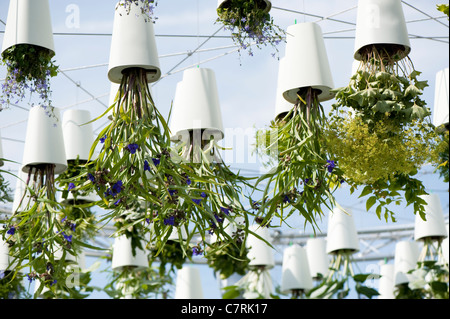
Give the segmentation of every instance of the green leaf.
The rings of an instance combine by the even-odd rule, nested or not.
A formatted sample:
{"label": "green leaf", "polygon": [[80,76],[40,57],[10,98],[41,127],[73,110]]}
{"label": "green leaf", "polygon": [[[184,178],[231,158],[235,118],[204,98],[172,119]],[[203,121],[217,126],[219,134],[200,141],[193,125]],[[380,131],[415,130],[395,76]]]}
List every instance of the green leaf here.
{"label": "green leaf", "polygon": [[366,202],[366,210],[369,211],[372,206],[376,203],[377,199],[377,197],[375,196],[371,196]]}

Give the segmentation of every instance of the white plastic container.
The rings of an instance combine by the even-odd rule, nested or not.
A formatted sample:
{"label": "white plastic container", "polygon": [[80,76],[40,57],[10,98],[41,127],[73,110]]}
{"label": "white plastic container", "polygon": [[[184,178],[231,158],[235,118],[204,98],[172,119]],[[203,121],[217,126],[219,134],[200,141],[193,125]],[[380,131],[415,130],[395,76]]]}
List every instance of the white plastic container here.
{"label": "white plastic container", "polygon": [[0,272],[3,271],[9,270],[10,263],[9,248],[6,242],[0,237]]}
{"label": "white plastic container", "polygon": [[286,32],[286,38],[285,61],[287,70],[289,70],[289,75],[285,77],[282,83],[283,97],[290,103],[295,104],[298,100],[297,94],[300,88],[306,88],[311,87],[321,91],[318,97],[319,101],[326,101],[331,99],[335,96],[331,91],[334,87],[334,83],[331,72],[325,45],[320,26],[312,22],[306,23],[301,23],[289,26]]}
{"label": "white plastic container", "polygon": [[449,69],[448,67],[436,73],[435,88],[434,104],[433,117],[433,124],[437,127],[441,125],[448,125],[449,121],[449,79]]}
{"label": "white plastic container", "polygon": [[89,111],[85,110],[66,110],[63,115],[63,127],[64,141],[66,153],[66,157],[68,161],[75,160],[79,157],[80,161],[88,161],[91,147],[94,140],[94,136],[91,122],[91,115]]}
{"label": "white plastic container", "polygon": [[275,115],[275,119],[285,116],[289,111],[290,112],[294,105],[286,100],[283,95],[284,91],[283,89],[284,85],[284,81],[288,81],[288,77],[293,75],[287,68],[285,56],[279,60],[278,80],[276,96]]}
{"label": "white plastic container", "polygon": [[293,245],[285,248],[283,255],[282,271],[281,288],[281,293],[288,293],[295,290],[309,291],[313,286],[312,278],[310,272],[307,256],[306,250],[298,245]]}
{"label": "white plastic container", "polygon": [[[149,267],[147,253],[143,249],[136,248],[136,255],[133,255],[131,239],[126,237],[126,235],[121,235],[123,236],[116,237],[113,245],[112,268],[114,270],[119,271],[126,267],[131,267],[137,269],[145,269]],[[142,244],[145,245],[145,243]]]}
{"label": "white plastic container", "polygon": [[401,0],[358,0],[357,18],[355,40],[354,59],[361,60],[360,50],[368,45],[377,44],[385,45],[390,44],[398,45],[403,47],[403,51],[401,58],[405,57],[410,53],[411,49],[407,28],[403,11]]}
{"label": "white plastic container", "polygon": [[394,277],[394,283],[396,286],[402,284],[409,283],[411,276],[408,272],[416,268],[419,256],[419,249],[417,243],[412,241],[401,241],[396,244],[395,248],[394,267],[395,272]]}
{"label": "white plastic container", "polygon": [[251,267],[256,267],[254,268],[263,267],[269,269],[273,268],[275,264],[274,259],[274,249],[267,244],[271,242],[271,238],[269,230],[267,227],[262,227],[259,225],[252,225],[248,228],[251,231],[263,239],[263,240],[251,234],[249,234],[246,241],[246,245],[249,250],[247,255],[250,260],[249,265]]}
{"label": "white plastic container", "polygon": [[326,243],[325,239],[321,238],[311,238],[307,240],[306,246],[307,258],[309,265],[310,272],[313,279],[318,278],[320,273],[324,277],[328,276],[330,263],[326,250]]}
{"label": "white plastic container", "polygon": [[22,164],[22,171],[28,173],[31,166],[46,164],[55,164],[54,174],[58,174],[64,172],[67,168],[67,162],[63,134],[59,110],[56,108],[48,107],[45,109],[40,106],[35,106],[30,109],[29,113],[26,136]]}
{"label": "white plastic container", "polygon": [[347,213],[336,207],[333,211],[329,213],[328,220],[327,245],[327,253],[332,254],[341,252],[352,253],[359,251],[359,242],[353,216],[351,212],[347,212]]}
{"label": "white plastic container", "polygon": [[379,294],[378,299],[395,299],[394,290],[395,286],[394,284],[394,280],[395,268],[393,264],[384,264],[380,266],[380,273],[379,286],[378,290]]}
{"label": "white plastic container", "polygon": [[209,137],[213,135],[217,141],[223,139],[224,133],[221,110],[220,105],[215,74],[212,69],[204,68],[192,68],[184,71],[182,81],[177,84],[171,116],[170,127],[172,140],[183,140],[189,136],[188,132],[194,130],[207,130],[200,139],[209,141]]}
{"label": "white plastic container", "polygon": [[185,265],[183,268],[178,270],[177,273],[176,284],[175,299],[203,299],[203,292],[201,279],[199,270],[194,267]]}
{"label": "white plastic container", "polygon": [[[227,6],[228,2],[230,2],[230,0],[218,0],[217,8],[218,8],[222,7]],[[264,11],[267,12],[269,12],[271,9],[271,1],[269,0],[263,0],[266,4],[267,5]]]}
{"label": "white plastic container", "polygon": [[423,220],[417,212],[415,218],[415,223],[414,238],[416,241],[420,240],[424,240],[428,238],[434,240],[440,240],[447,237],[447,231],[445,227],[445,222],[441,204],[439,196],[436,194],[432,194],[428,195],[419,196],[428,203],[425,207],[425,214],[426,220]]}
{"label": "white plastic container", "polygon": [[9,8],[6,23],[5,32],[3,40],[2,53],[7,49],[18,44],[30,44],[46,48],[50,50],[54,53],[54,44],[49,4],[48,0],[10,0]]}
{"label": "white plastic container", "polygon": [[119,5],[120,1],[116,7],[114,18],[113,30],[111,44],[108,74],[108,77],[111,82],[120,83],[123,76],[122,71],[129,68],[141,68],[147,70],[147,79],[149,83],[157,81],[161,77],[161,73],[156,42],[154,32],[154,27],[152,22],[146,20],[139,7],[134,5],[129,6],[131,12],[127,12],[128,8]]}

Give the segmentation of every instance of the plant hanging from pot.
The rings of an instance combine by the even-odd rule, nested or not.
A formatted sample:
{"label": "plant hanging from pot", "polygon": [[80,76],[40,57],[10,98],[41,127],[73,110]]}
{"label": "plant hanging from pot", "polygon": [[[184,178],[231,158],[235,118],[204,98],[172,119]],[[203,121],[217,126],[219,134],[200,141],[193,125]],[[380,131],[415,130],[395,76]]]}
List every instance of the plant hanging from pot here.
{"label": "plant hanging from pot", "polygon": [[257,48],[261,48],[268,45],[272,46],[276,51],[273,56],[278,52],[277,46],[284,40],[285,32],[275,24],[269,13],[271,6],[270,0],[223,0],[219,2],[217,10],[218,18],[216,22],[224,25],[226,29],[230,30],[233,42],[243,50],[248,50],[249,55],[253,55],[252,45],[256,44]]}
{"label": "plant hanging from pot", "polygon": [[124,0],[118,4],[118,7],[123,7],[126,11],[127,14],[130,14],[133,5],[139,8],[140,13],[146,17],[145,20],[147,22],[151,20],[154,24],[157,18],[157,17],[154,16],[154,11],[157,5],[157,0]]}
{"label": "plant hanging from pot", "polygon": [[380,219],[383,212],[386,220],[390,217],[394,220],[394,212],[387,207],[391,203],[401,204],[402,198],[399,192],[404,191],[407,205],[414,204],[414,210],[423,216],[425,203],[418,196],[426,194],[423,183],[414,177],[423,164],[436,161],[434,150],[437,144],[437,138],[433,126],[427,119],[430,113],[421,97],[423,90],[427,85],[427,81],[418,81],[420,72],[416,71],[409,57],[402,59],[401,47],[394,45],[370,45],[361,50],[362,61],[357,71],[352,77],[349,85],[336,91],[336,102],[333,106],[333,111],[330,115],[329,128],[326,133],[327,148],[339,162],[346,181],[350,186],[352,192],[359,186],[364,186],[360,197],[369,196],[366,203],[367,210],[377,203],[376,214]]}
{"label": "plant hanging from pot", "polygon": [[54,47],[52,30],[48,0],[39,0],[35,1],[23,0],[19,3],[19,0],[12,0],[9,7],[8,16],[3,43],[2,56],[1,62],[6,66],[7,70],[5,81],[2,85],[2,93],[0,97],[0,111],[9,104],[16,104],[23,100],[28,92],[37,94],[41,105],[51,106],[51,98],[50,79],[57,75],[58,69],[53,58],[55,54]]}

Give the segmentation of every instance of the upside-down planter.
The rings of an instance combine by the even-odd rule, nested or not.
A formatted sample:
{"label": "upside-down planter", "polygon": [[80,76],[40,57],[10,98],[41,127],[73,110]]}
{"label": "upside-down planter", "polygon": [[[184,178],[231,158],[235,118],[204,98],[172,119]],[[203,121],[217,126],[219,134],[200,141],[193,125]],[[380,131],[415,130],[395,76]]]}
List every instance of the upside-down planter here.
{"label": "upside-down planter", "polygon": [[175,295],[175,299],[204,299],[200,273],[198,268],[190,266],[183,266],[183,268],[178,270],[177,274]]}
{"label": "upside-down planter", "polygon": [[449,73],[449,69],[448,67],[436,73],[435,90],[434,100],[433,119],[433,124],[437,127],[443,125],[448,131],[449,127],[449,84],[450,80]]}
{"label": "upside-down planter", "polygon": [[309,265],[310,272],[313,279],[318,279],[320,273],[324,277],[328,276],[329,270],[329,263],[328,256],[326,252],[326,243],[325,239],[321,238],[311,238],[307,240],[306,246],[307,258]]}
{"label": "upside-down planter", "polygon": [[380,274],[381,278],[379,280],[379,290],[380,296],[379,294],[378,299],[395,299],[394,290],[395,287],[394,282],[394,278],[395,268],[393,264],[384,264],[380,266]]}
{"label": "upside-down planter", "polygon": [[312,278],[310,272],[308,260],[305,248],[295,244],[284,249],[283,257],[281,286],[281,292],[286,293],[292,293],[295,297],[301,296],[305,292],[310,290],[313,286]]}
{"label": "upside-down planter", "polygon": [[114,240],[112,259],[112,269],[116,271],[120,271],[125,268],[130,268],[138,270],[148,268],[149,266],[147,254],[144,250],[137,248],[135,252],[133,252],[131,241],[132,240],[124,235],[121,236],[117,237]]}
{"label": "upside-down planter", "polygon": [[327,245],[327,253],[330,254],[348,253],[352,254],[359,251],[359,241],[352,214],[344,211],[339,208],[335,208],[332,212],[329,213],[328,220]]}
{"label": "upside-down planter", "polygon": [[417,243],[412,241],[399,241],[395,246],[394,269],[394,282],[395,286],[409,283],[412,275],[408,273],[414,269],[416,269],[419,256],[419,249]]}

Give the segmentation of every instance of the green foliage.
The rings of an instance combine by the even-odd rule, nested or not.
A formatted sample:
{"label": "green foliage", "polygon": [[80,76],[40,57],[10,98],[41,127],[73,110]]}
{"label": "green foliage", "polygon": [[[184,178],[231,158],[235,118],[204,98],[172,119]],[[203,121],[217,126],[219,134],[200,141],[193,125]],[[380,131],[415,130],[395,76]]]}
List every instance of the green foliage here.
{"label": "green foliage", "polygon": [[12,200],[12,199],[11,195],[12,191],[9,186],[9,184],[1,174],[0,173],[0,202],[3,203],[11,202]]}
{"label": "green foliage", "polygon": [[0,299],[27,299],[31,297],[29,293],[26,290],[23,281],[23,277],[19,276],[11,271],[0,271]]}
{"label": "green foliage", "polygon": [[448,183],[449,181],[449,143],[449,131],[447,130],[440,133],[438,133],[438,137],[439,141],[434,151],[437,155],[437,159],[435,162],[436,167],[436,171],[439,171],[440,176],[444,182]]}
{"label": "green foliage", "polygon": [[272,218],[277,217],[283,222],[297,210],[305,219],[305,224],[308,223],[315,228],[317,218],[324,216],[322,205],[330,208],[336,204],[332,193],[338,189],[342,180],[342,174],[336,163],[324,146],[323,133],[326,123],[326,119],[323,113],[323,109],[318,100],[316,91],[310,87],[298,93],[299,101],[295,107],[282,118],[276,119],[269,131],[261,134],[262,138],[257,138],[256,150],[264,156],[269,155],[269,164],[275,164],[272,169],[258,179],[255,185],[255,190],[263,182],[267,182],[267,186],[263,189],[261,202],[258,211],[259,216],[264,219],[263,224],[269,223]]}
{"label": "green foliage", "polygon": [[449,16],[449,5],[447,4],[440,4],[438,5],[437,6],[437,10],[438,10],[442,12],[448,16]]}
{"label": "green foliage", "polygon": [[232,243],[223,245],[217,244],[219,245],[212,244],[205,256],[207,260],[208,266],[213,269],[217,273],[219,273],[221,279],[225,279],[236,273],[236,274],[243,275],[249,270],[249,264],[250,260],[247,256],[248,250],[244,246],[242,240],[237,246]]}

